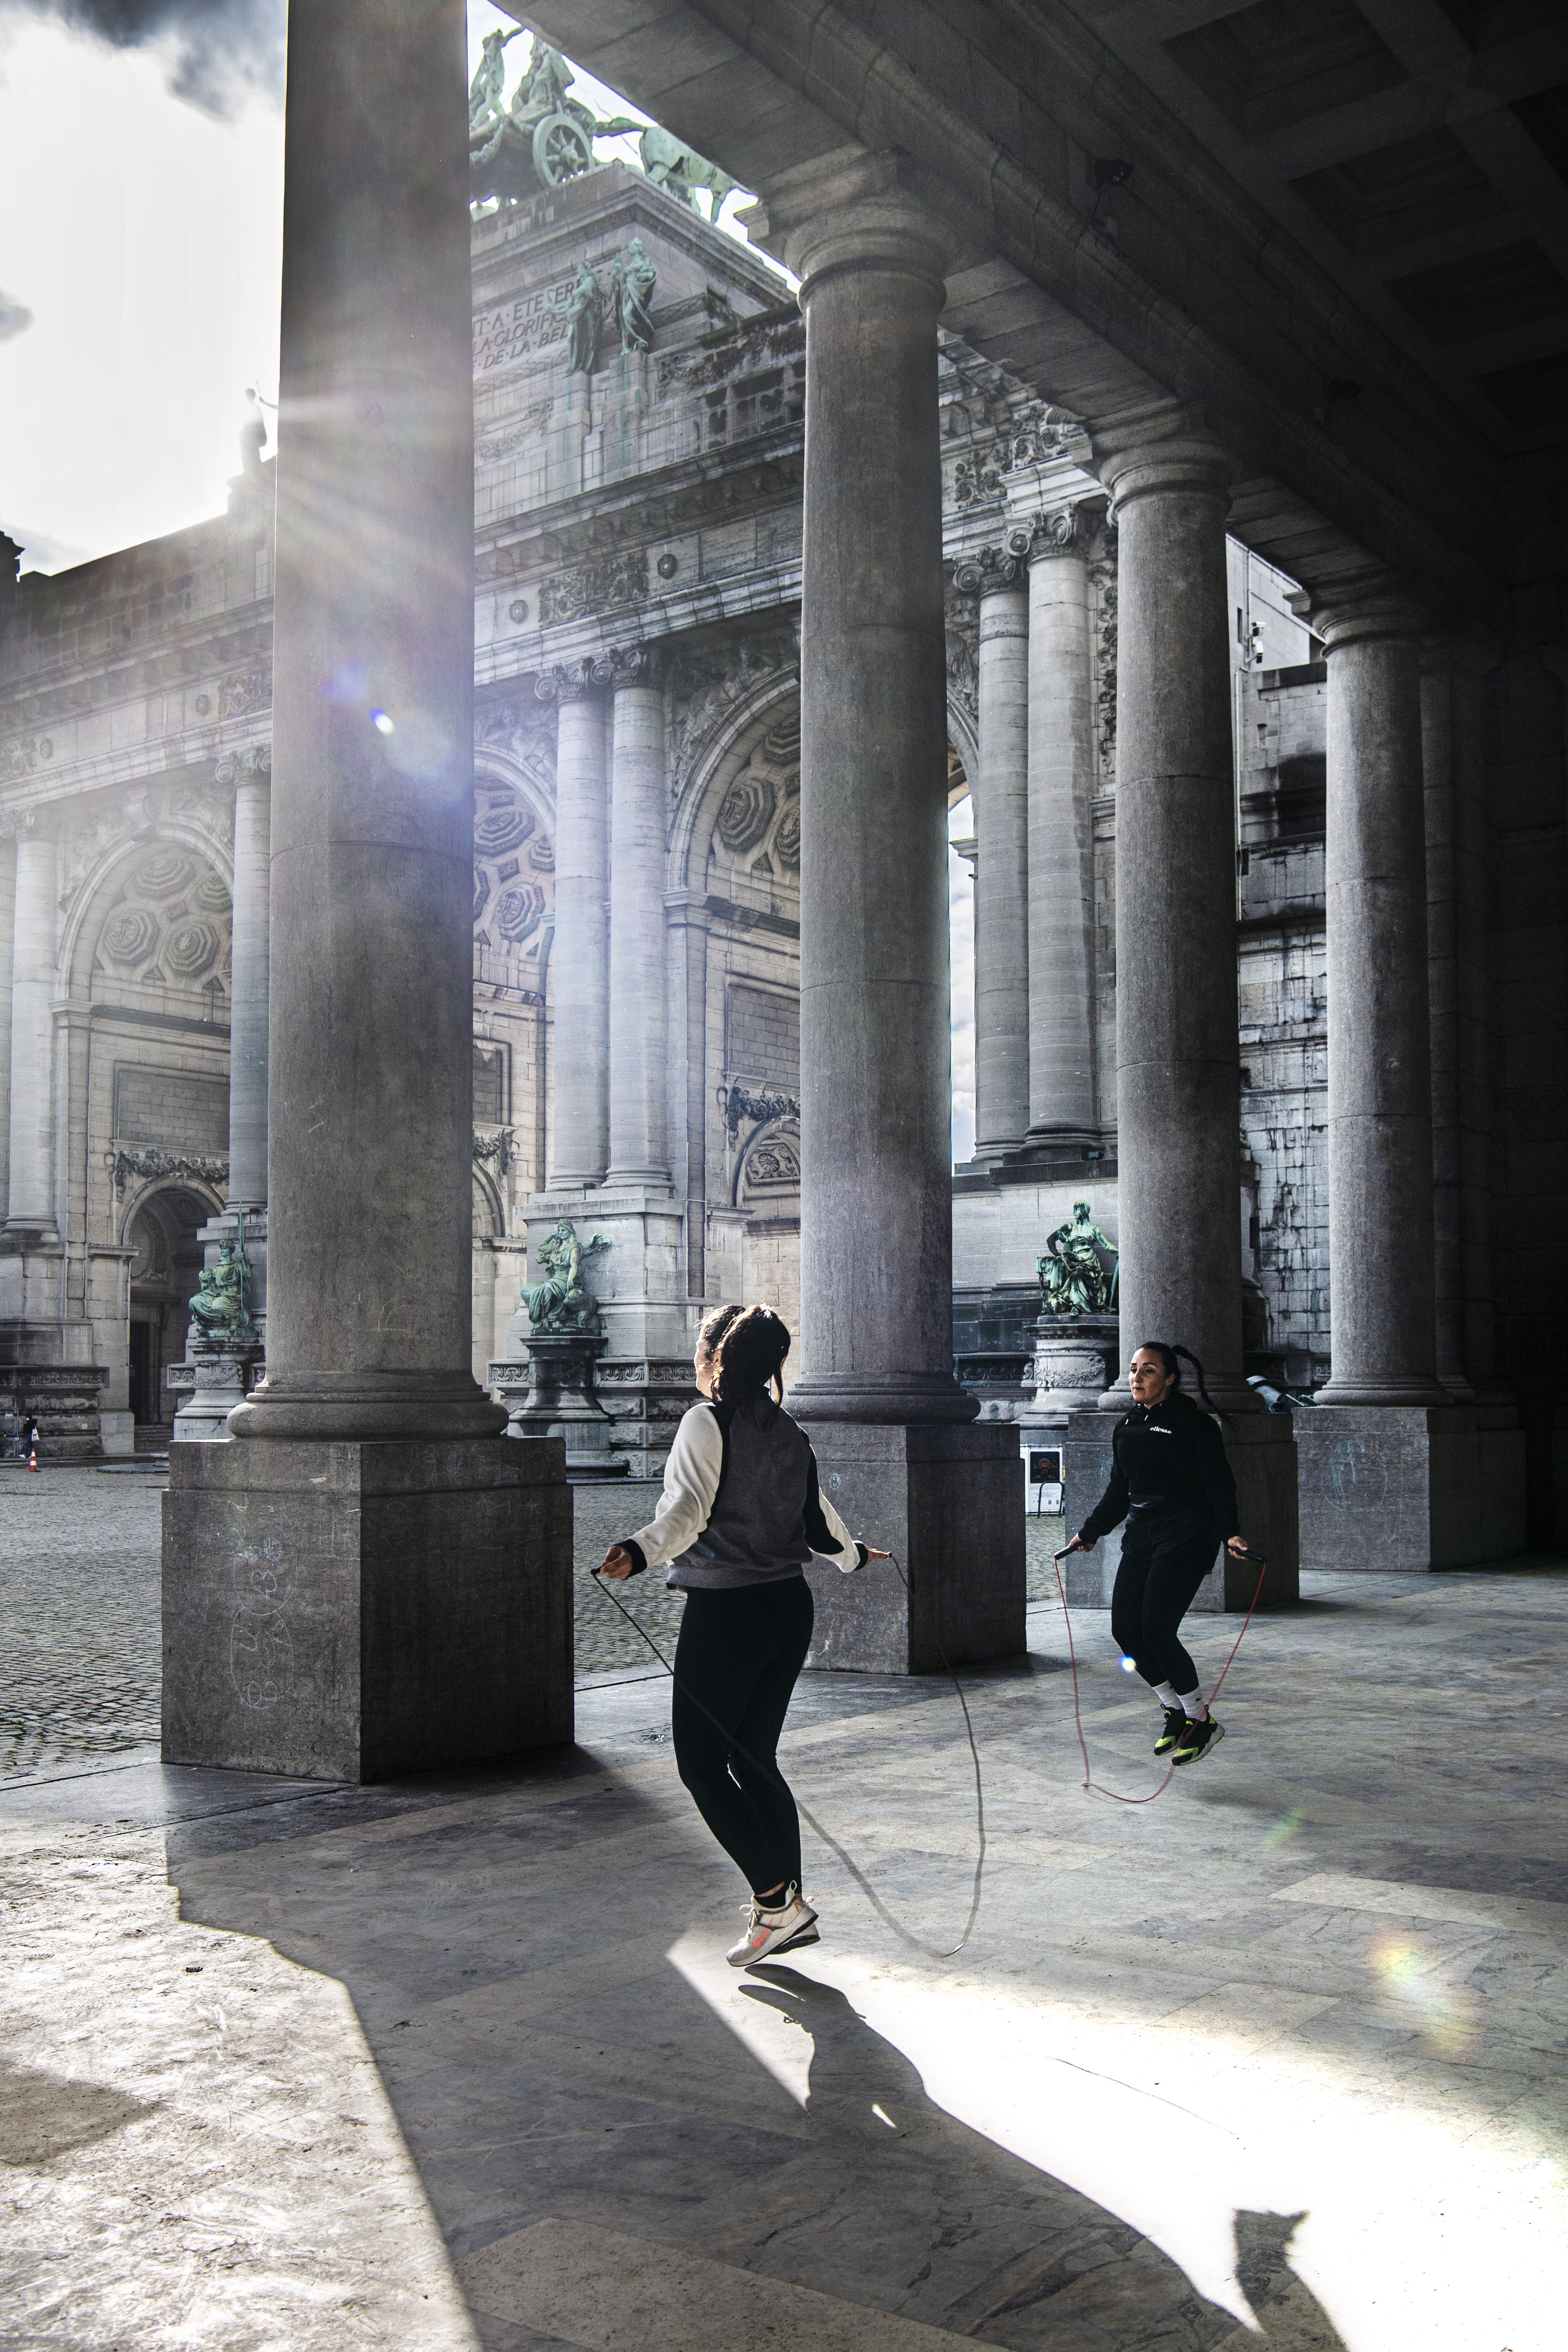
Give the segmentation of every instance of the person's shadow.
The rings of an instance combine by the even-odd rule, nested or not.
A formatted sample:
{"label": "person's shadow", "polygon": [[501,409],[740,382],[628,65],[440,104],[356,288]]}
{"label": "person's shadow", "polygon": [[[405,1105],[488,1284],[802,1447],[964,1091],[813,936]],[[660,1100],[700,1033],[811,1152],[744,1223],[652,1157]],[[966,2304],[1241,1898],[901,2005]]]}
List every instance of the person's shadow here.
{"label": "person's shadow", "polygon": [[[1236,2214],[1237,2274],[1262,2333],[1245,2330],[1233,2314],[1198,2294],[1177,2265],[1149,2240],[1078,2191],[1010,2154],[933,2104],[911,2062],[860,2019],[843,1994],[780,1964],[749,1969],[744,1992],[800,2026],[812,2040],[806,2112],[812,2129],[812,2285],[864,2301],[867,2275],[907,2281],[900,2315],[1025,2352],[1211,2352],[1231,2336],[1263,2352],[1348,2352],[1327,2314],[1289,2265],[1288,2245],[1303,2215]],[[1172,2163],[1181,2163],[1180,2124],[1173,2119]]]}

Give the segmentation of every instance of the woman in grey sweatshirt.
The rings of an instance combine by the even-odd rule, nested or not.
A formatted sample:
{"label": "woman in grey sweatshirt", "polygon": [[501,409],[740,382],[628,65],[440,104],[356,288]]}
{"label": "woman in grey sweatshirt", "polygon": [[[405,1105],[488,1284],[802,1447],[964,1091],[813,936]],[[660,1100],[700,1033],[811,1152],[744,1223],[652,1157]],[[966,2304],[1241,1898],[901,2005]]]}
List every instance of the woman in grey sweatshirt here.
{"label": "woman in grey sweatshirt", "polygon": [[668,1562],[668,1584],[688,1593],[675,1658],[672,1730],[678,1769],[709,1826],[752,1888],[748,1928],[727,1956],[735,1967],[818,1939],[816,1911],[802,1897],[800,1828],[795,1801],[776,1763],[776,1744],[811,1639],[815,1606],[804,1567],[816,1553],[849,1573],[880,1553],[853,1539],[820,1491],[814,1450],[782,1404],[782,1368],[791,1344],[787,1328],[768,1307],[721,1307],[702,1324],[694,1363],[703,1400],[681,1419],[668,1459],[659,1510],[650,1524],[609,1550],[600,1572],[618,1580]]}

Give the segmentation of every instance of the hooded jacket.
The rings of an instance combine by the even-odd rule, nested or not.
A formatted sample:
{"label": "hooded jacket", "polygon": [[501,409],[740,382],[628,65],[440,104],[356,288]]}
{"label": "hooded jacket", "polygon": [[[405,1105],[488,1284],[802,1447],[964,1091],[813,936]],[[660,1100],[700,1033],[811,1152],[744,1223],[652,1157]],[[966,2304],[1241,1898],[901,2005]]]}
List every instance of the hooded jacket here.
{"label": "hooded jacket", "polygon": [[1095,1542],[1127,1518],[1131,1528],[1162,1526],[1180,1517],[1214,1529],[1217,1540],[1239,1532],[1237,1490],[1217,1422],[1178,1389],[1152,1407],[1135,1406],[1118,1422],[1112,1436],[1112,1467],[1106,1491],[1079,1532],[1086,1542]]}

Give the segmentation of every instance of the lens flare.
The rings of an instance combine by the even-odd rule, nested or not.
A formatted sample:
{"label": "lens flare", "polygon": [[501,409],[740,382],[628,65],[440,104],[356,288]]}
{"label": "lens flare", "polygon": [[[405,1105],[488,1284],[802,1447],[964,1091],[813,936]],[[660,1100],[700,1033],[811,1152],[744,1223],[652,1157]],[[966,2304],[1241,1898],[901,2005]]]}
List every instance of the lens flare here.
{"label": "lens flare", "polygon": [[1304,1808],[1299,1805],[1292,1808],[1276,1821],[1265,1834],[1262,1842],[1266,1847],[1277,1846],[1286,1842],[1300,1829],[1304,1821]]}
{"label": "lens flare", "polygon": [[1387,1993],[1410,2014],[1410,2021],[1428,2036],[1444,2056],[1463,2057],[1472,2054],[1479,2042],[1477,1997],[1469,1985],[1445,1981],[1439,1973],[1440,1955],[1414,1937],[1390,1934],[1373,1948],[1371,1963]]}
{"label": "lens flare", "polygon": [[377,731],[384,736],[391,736],[395,731],[395,722],[385,711],[378,709],[371,712],[371,722]]}
{"label": "lens flare", "polygon": [[1120,1661],[1121,1670],[1125,1673],[1131,1674],[1136,1671],[1135,1661],[1130,1656],[1122,1655]]}

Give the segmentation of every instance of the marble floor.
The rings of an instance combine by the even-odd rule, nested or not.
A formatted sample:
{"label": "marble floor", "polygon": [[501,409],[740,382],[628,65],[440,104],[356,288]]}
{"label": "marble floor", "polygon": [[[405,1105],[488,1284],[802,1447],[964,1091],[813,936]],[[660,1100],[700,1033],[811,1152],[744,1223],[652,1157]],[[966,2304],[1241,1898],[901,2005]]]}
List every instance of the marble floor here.
{"label": "marble floor", "polygon": [[[157,1768],[137,1746],[0,1785],[5,1989],[0,2024],[1,2343],[9,2347],[416,2352],[704,2352],[722,2347],[901,2352],[963,2340],[1040,2352],[1560,2352],[1568,2339],[1568,1897],[1561,1760],[1568,1730],[1568,1567],[1545,1563],[1428,1579],[1308,1577],[1300,1611],[1254,1623],[1223,1697],[1224,1745],[1147,1806],[1084,1792],[1060,1612],[1034,1608],[1027,1659],[964,1678],[984,1760],[989,1861],[973,1941],[943,1959],[965,1916],[974,1847],[973,1772],[951,1685],[820,1675],[804,1680],[785,1744],[804,1799],[856,1855],[911,1943],[886,1926],[824,1847],[806,1842],[822,1944],[740,1977],[722,1963],[742,1890],[675,1781],[661,1678],[602,1673],[579,1695],[577,1747],[520,1769],[353,1790]],[[1098,1779],[1131,1796],[1157,1788],[1151,1716],[1093,1617],[1079,1620],[1084,1724]],[[1236,1623],[1211,1618],[1192,1637],[1205,1675],[1215,1673]]]}

